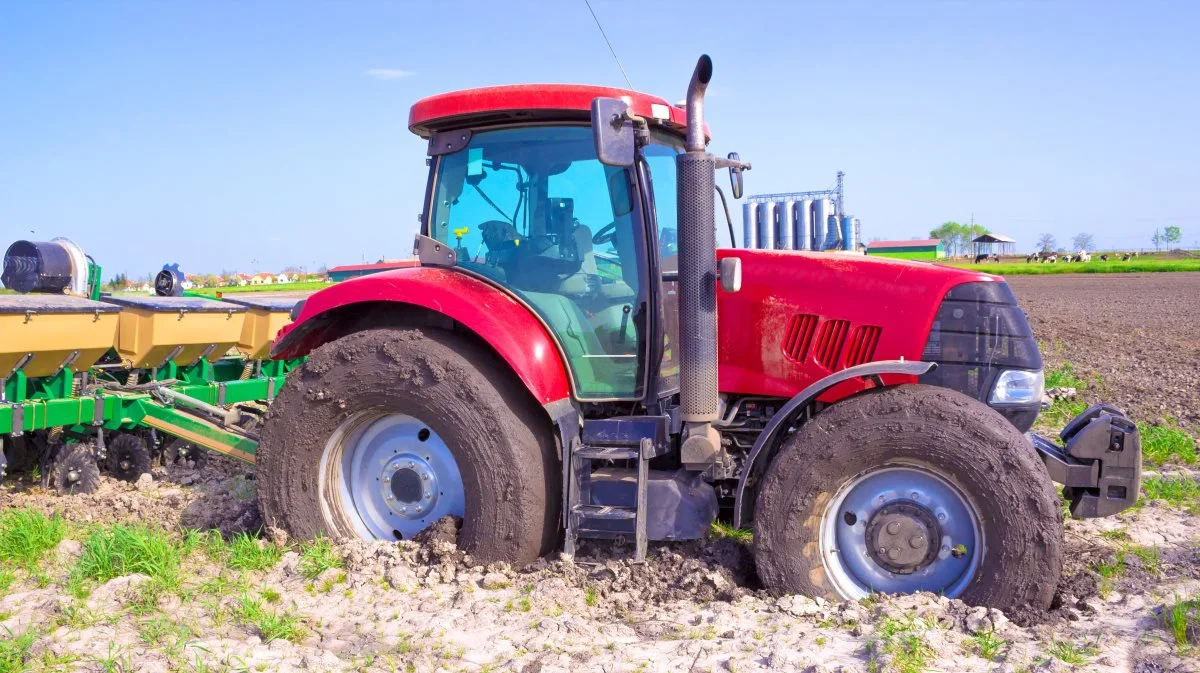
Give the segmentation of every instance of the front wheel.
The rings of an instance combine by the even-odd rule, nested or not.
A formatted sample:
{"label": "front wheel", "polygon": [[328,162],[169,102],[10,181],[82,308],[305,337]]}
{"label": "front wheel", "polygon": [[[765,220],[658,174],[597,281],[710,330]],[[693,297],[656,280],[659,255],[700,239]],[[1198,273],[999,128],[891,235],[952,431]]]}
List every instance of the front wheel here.
{"label": "front wheel", "polygon": [[755,509],[755,553],[759,574],[766,587],[776,593],[794,592],[834,599],[858,599],[873,593],[906,593],[926,591],[996,608],[1049,607],[1062,566],[1062,514],[1050,477],[1029,442],[1005,418],[981,403],[949,389],[919,385],[904,385],[851,398],[822,412],[785,441],[765,476]]}
{"label": "front wheel", "polygon": [[461,517],[458,545],[483,562],[529,563],[558,545],[559,471],[553,428],[548,418],[516,378],[486,348],[461,335],[439,329],[375,329],[352,334],[317,348],[298,372],[293,372],[267,414],[259,447],[259,496],[266,522],[302,539],[320,535],[390,540],[409,539],[443,516]]}

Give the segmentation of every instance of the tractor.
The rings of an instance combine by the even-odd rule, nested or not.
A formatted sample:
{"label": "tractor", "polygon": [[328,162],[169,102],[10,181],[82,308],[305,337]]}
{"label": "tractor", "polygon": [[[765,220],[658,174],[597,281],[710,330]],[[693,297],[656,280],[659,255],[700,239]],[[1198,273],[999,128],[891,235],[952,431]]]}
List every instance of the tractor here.
{"label": "tractor", "polygon": [[526,564],[557,551],[573,557],[583,539],[614,540],[637,561],[646,561],[648,541],[702,539],[718,516],[751,531],[758,575],[767,591],[841,599],[924,590],[996,608],[1049,607],[1063,564],[1061,491],[1075,517],[1105,516],[1132,505],[1140,487],[1140,442],[1135,425],[1115,408],[1099,404],[1069,423],[1057,439],[1029,434],[1043,404],[1043,363],[1026,317],[1003,278],[931,264],[830,253],[716,248],[716,170],[729,171],[733,198],[740,198],[746,162],[709,153],[703,104],[713,62],[699,59],[681,106],[636,91],[583,85],[502,85],[431,96],[412,105],[408,128],[428,141],[428,180],[414,251],[421,265],[341,282],[307,298],[273,342],[272,358],[308,358],[287,380],[264,421],[257,455],[261,506],[267,523],[293,536],[409,540],[443,516],[460,519],[459,543],[478,561]]}

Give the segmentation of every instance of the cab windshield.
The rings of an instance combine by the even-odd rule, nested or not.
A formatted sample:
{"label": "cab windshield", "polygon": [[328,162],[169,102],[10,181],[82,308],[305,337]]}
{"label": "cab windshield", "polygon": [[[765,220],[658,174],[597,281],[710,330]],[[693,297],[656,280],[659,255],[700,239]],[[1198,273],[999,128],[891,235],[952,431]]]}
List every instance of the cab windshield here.
{"label": "cab windshield", "polygon": [[592,400],[641,398],[645,379],[642,343],[645,324],[644,263],[639,260],[641,219],[635,212],[630,171],[604,165],[597,160],[589,126],[531,126],[476,132],[464,149],[436,159],[428,235],[455,250],[457,264],[511,289],[541,316],[565,350],[578,398]]}

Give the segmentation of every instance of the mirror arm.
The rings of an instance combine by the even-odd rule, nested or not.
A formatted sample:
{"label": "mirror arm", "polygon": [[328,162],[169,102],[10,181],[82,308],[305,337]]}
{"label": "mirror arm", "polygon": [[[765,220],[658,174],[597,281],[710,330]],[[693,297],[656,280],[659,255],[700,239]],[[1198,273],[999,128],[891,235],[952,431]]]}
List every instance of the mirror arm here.
{"label": "mirror arm", "polygon": [[750,162],[744,162],[731,160],[718,157],[714,157],[715,168],[732,168],[737,171],[742,171],[751,170],[752,166]]}
{"label": "mirror arm", "polygon": [[731,245],[731,248],[736,248],[737,246],[730,213],[725,195],[719,185],[714,185],[715,190],[720,197],[728,227]]}

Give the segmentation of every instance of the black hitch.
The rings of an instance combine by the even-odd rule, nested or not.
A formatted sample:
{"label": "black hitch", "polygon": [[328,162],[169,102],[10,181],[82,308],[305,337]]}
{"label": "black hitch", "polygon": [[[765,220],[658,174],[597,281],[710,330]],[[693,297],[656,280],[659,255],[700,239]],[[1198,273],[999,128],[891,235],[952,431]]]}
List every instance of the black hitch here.
{"label": "black hitch", "polygon": [[1140,435],[1135,424],[1118,409],[1107,404],[1096,404],[1073,419],[1060,433],[1061,444],[1031,433],[1032,444],[1041,456],[1053,481],[1064,485],[1063,494],[1070,503],[1070,513],[1077,518],[1093,518],[1113,515],[1128,508],[1136,502],[1140,491],[1141,457]]}

